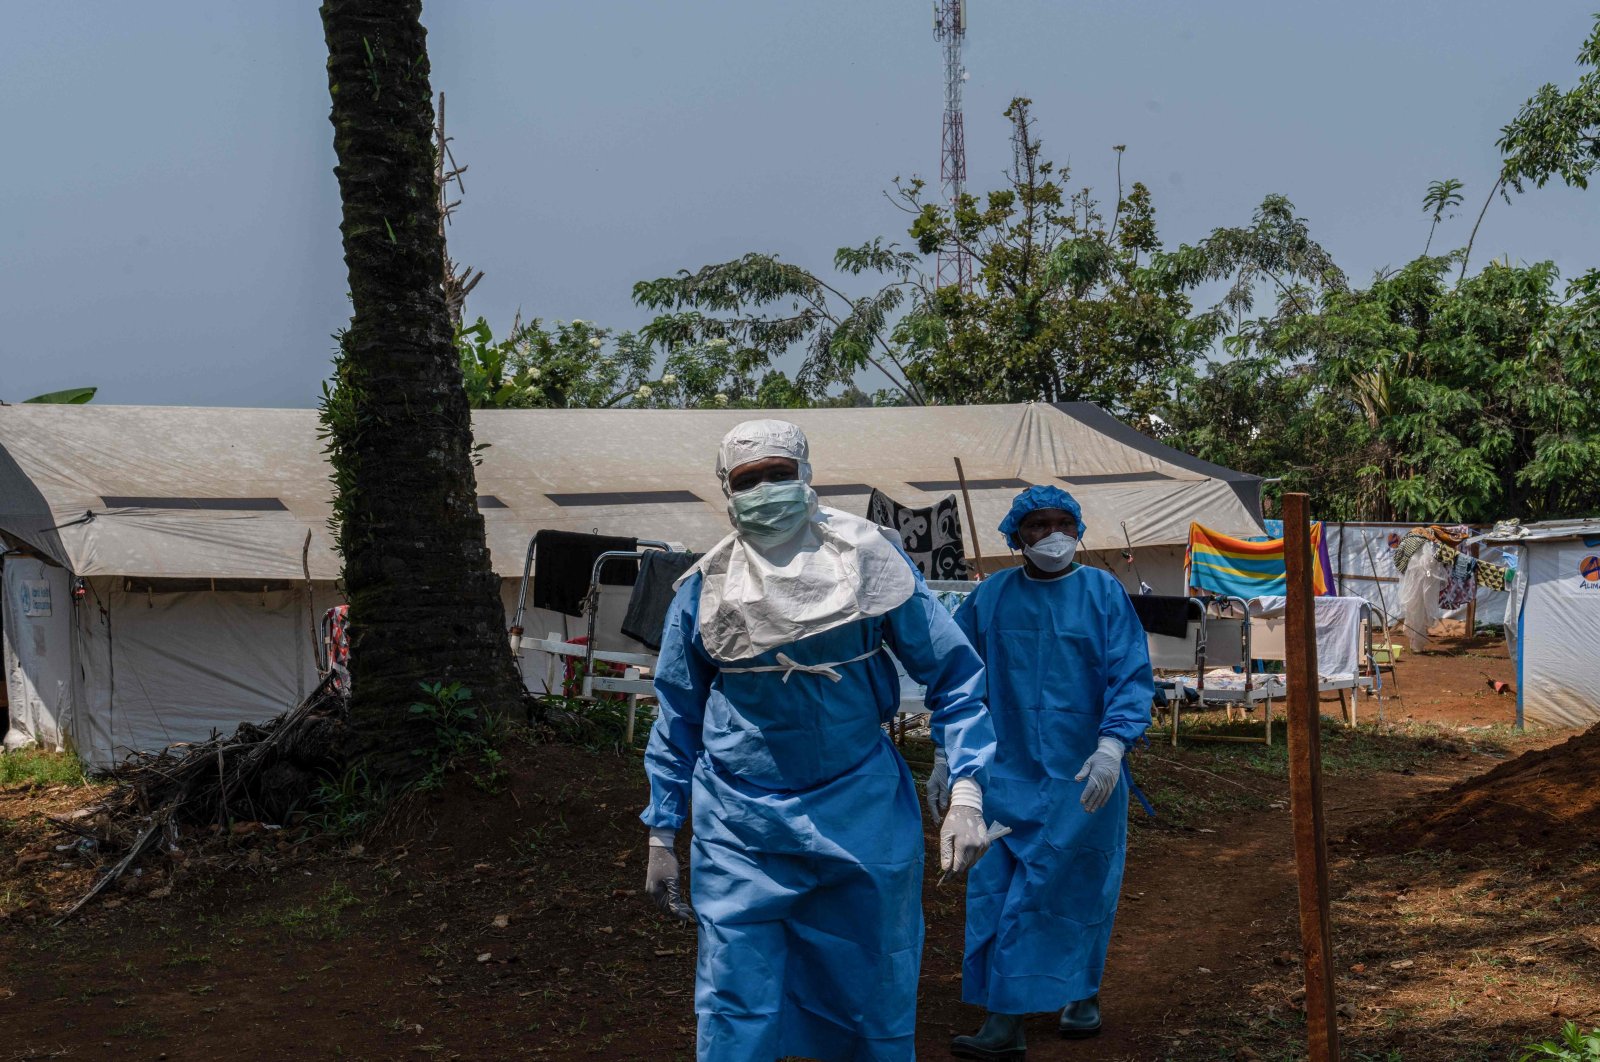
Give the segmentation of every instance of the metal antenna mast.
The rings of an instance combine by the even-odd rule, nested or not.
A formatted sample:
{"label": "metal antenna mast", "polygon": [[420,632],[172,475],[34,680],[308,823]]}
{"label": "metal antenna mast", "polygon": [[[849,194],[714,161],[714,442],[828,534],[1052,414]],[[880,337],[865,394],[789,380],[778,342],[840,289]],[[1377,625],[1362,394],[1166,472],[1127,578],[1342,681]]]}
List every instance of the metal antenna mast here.
{"label": "metal antenna mast", "polygon": [[[953,208],[965,190],[966,167],[962,101],[962,83],[967,76],[962,61],[962,48],[967,25],[967,0],[934,0],[934,36],[944,47],[945,71],[945,104],[943,116],[941,152],[941,184],[946,200]],[[966,248],[959,245],[953,248],[940,248],[937,259],[936,282],[939,287],[954,285],[968,291],[972,284],[972,264]]]}

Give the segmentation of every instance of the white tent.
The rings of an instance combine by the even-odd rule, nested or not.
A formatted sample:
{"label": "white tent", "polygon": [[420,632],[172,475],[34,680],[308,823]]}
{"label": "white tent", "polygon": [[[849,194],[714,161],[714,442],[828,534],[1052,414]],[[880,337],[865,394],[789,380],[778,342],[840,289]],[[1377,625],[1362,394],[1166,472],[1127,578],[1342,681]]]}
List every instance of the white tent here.
{"label": "white tent", "polygon": [[[205,737],[213,728],[271,716],[294,702],[315,682],[312,618],[337,601],[338,564],[326,526],[330,510],[329,476],[314,410],[89,406],[0,407],[0,534],[13,549],[4,568],[8,695],[29,707],[11,714],[22,736],[71,744],[93,764],[113,762],[128,751]],[[1120,559],[1125,527],[1142,577],[1160,592],[1178,592],[1190,521],[1238,534],[1259,533],[1258,479],[1189,457],[1144,436],[1089,404],[774,411],[806,429],[823,503],[864,515],[872,486],[905,505],[924,506],[958,490],[953,459],[963,462],[985,559],[1009,556],[995,528],[1019,489],[1054,482],[1072,490],[1085,509],[1084,557],[1132,578]],[[482,411],[473,416],[476,439],[488,445],[476,478],[493,563],[512,601],[529,540],[541,528],[638,536],[705,550],[729,530],[712,464],[720,436],[752,411]],[[21,589],[50,582],[49,616],[19,615]],[[40,691],[62,654],[69,654],[70,690]],[[554,616],[528,620],[529,633],[571,632]],[[34,652],[40,620],[50,623],[42,655]]]}
{"label": "white tent", "polygon": [[1531,524],[1508,536],[1491,538],[1491,542],[1520,554],[1507,608],[1507,633],[1517,671],[1517,717],[1519,726],[1528,720],[1554,726],[1591,726],[1600,721],[1600,519]]}

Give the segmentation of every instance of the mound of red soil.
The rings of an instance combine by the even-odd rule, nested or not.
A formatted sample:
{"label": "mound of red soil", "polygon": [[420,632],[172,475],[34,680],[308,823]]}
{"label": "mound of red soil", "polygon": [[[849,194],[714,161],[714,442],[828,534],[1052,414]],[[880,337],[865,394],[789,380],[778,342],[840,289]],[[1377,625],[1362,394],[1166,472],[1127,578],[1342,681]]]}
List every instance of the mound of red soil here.
{"label": "mound of red soil", "polygon": [[1479,847],[1544,849],[1576,847],[1596,841],[1595,823],[1600,822],[1600,729],[1599,725],[1558,745],[1523,754],[1431,797],[1420,798],[1418,806],[1385,829],[1363,840],[1375,849],[1394,852],[1421,847],[1441,847],[1462,853]]}

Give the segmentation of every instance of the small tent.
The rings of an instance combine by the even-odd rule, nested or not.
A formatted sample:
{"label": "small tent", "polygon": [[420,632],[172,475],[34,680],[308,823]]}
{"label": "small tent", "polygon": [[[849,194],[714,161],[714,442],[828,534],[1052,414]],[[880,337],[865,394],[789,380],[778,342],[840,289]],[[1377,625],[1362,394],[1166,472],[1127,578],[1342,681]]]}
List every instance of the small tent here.
{"label": "small tent", "polygon": [[1531,721],[1553,726],[1590,726],[1600,722],[1600,518],[1531,524],[1490,538],[1491,543],[1517,553],[1517,573],[1511,585],[1505,626],[1516,666],[1517,724]]}
{"label": "small tent", "polygon": [[[3,568],[6,686],[16,738],[74,747],[93,765],[273,716],[295,702],[315,684],[315,617],[337,602],[339,562],[326,527],[330,511],[329,473],[313,410],[24,405],[0,408],[0,536],[8,549]],[[1259,534],[1259,479],[1204,462],[1162,445],[1088,404],[744,411],[555,410],[477,412],[473,430],[485,449],[476,482],[494,569],[501,575],[509,616],[530,538],[540,528],[634,536],[706,550],[730,530],[713,463],[719,438],[738,421],[765,414],[798,422],[810,437],[817,490],[824,503],[864,516],[874,486],[902,504],[921,508],[959,490],[953,459],[962,459],[985,560],[1010,560],[996,527],[1017,492],[1031,484],[1063,484],[1082,501],[1088,528],[1080,555],[1137,586],[1121,551],[1132,542],[1139,576],[1160,592],[1181,592],[1183,553],[1191,520],[1234,534]],[[528,618],[530,634],[578,632],[559,615]]]}

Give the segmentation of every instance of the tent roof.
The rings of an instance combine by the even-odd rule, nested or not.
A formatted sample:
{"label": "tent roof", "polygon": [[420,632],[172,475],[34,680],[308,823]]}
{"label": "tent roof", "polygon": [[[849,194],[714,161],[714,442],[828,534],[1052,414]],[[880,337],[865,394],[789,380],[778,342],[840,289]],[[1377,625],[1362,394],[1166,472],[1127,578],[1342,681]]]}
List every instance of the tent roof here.
{"label": "tent roof", "polygon": [[[1259,533],[1258,478],[1203,462],[1147,438],[1088,403],[751,411],[556,410],[475,412],[476,439],[488,444],[476,477],[494,566],[503,576],[519,576],[528,540],[540,528],[632,535],[706,549],[729,531],[713,461],[721,435],[741,420],[768,415],[799,423],[810,438],[816,486],[825,504],[864,515],[871,486],[904,504],[921,507],[957,490],[953,458],[962,458],[985,556],[1008,552],[995,529],[1017,491],[1032,483],[1062,483],[1081,500],[1088,529],[1085,550],[1122,548],[1122,520],[1135,546],[1186,543],[1190,520],[1234,534]],[[312,578],[332,580],[340,569],[326,526],[330,510],[329,474],[315,410],[21,405],[0,408],[0,527],[79,575],[300,579],[307,532]]]}

